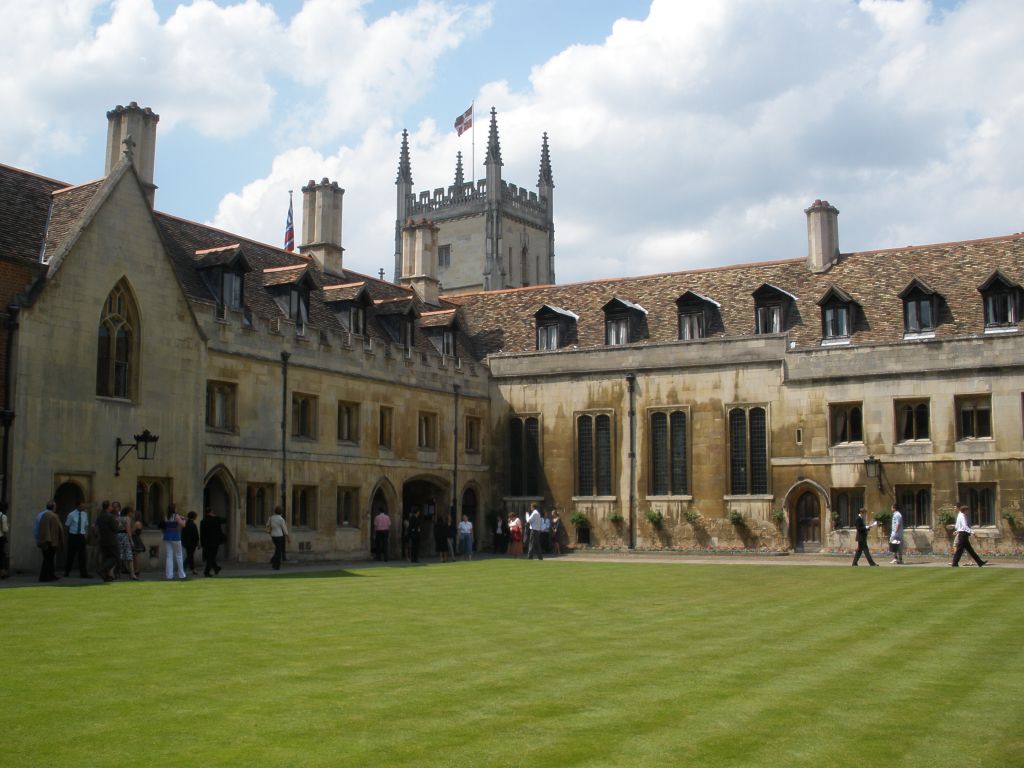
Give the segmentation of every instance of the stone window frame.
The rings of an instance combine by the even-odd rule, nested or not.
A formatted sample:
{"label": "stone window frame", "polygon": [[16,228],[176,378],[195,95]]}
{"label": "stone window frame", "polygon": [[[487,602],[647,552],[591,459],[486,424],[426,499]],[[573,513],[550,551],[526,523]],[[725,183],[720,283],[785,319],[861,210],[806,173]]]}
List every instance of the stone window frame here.
{"label": "stone window frame", "polygon": [[237,397],[238,383],[219,380],[207,380],[206,387],[206,399],[205,426],[207,431],[237,434],[238,430],[237,407]]}
{"label": "stone window frame", "polygon": [[360,443],[360,418],[361,404],[355,401],[337,400],[337,442],[355,445]]}
{"label": "stone window frame", "polygon": [[933,498],[931,485],[918,483],[895,485],[893,489],[894,499],[903,517],[904,528],[917,528],[930,529],[932,525]]}
{"label": "stone window frame", "polygon": [[836,529],[849,529],[855,526],[855,519],[860,508],[864,507],[865,489],[862,485],[851,487],[835,487],[831,489],[830,494],[831,498],[833,523]]}
{"label": "stone window frame", "polygon": [[[648,496],[654,497],[669,496],[689,496],[692,491],[690,478],[691,470],[691,461],[690,434],[691,426],[689,405],[670,405],[650,407],[647,411],[649,466]],[[659,455],[664,456],[664,488],[659,481]],[[659,437],[659,427],[655,427],[655,420],[664,418],[663,447],[657,444],[663,441]],[[682,446],[680,457],[676,428],[681,418]]]}
{"label": "stone window frame", "polygon": [[914,442],[931,442],[930,420],[931,416],[931,406],[929,398],[902,398],[894,400],[894,443],[903,444]]}
{"label": "stone window frame", "polygon": [[359,488],[355,486],[338,485],[336,489],[336,508],[335,523],[337,528],[359,528],[359,516],[358,512],[359,506]]}
{"label": "stone window frame", "polygon": [[291,401],[291,424],[290,434],[293,439],[310,440],[316,440],[318,432],[318,396],[297,391],[293,391]]}
{"label": "stone window frame", "polygon": [[756,496],[770,493],[770,479],[769,462],[770,450],[769,405],[765,403],[737,403],[726,406],[726,422],[728,430],[728,467],[730,496]]}
{"label": "stone window frame", "polygon": [[609,409],[594,409],[574,413],[575,497],[590,498],[614,497],[616,493],[616,422],[614,410]]}
{"label": "stone window frame", "polygon": [[523,413],[510,416],[508,423],[508,460],[509,496],[516,498],[532,498],[540,495],[542,435],[541,415],[537,413]]}
{"label": "stone window frame", "polygon": [[955,427],[957,441],[991,441],[993,437],[993,425],[991,395],[987,393],[958,395],[954,397],[954,408],[956,420]]}
{"label": "stone window frame", "polygon": [[291,524],[293,528],[312,529],[317,529],[318,495],[318,486],[297,483],[292,485],[291,492]]}
{"label": "stone window frame", "polygon": [[859,401],[829,403],[829,440],[831,446],[841,446],[864,443],[863,402]]}

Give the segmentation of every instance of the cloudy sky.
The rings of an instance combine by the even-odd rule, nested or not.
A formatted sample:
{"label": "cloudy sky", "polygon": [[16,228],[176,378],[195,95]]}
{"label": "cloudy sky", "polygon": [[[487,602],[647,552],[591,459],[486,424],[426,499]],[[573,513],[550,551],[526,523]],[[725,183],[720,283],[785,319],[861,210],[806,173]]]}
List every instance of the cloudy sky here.
{"label": "cloudy sky", "polygon": [[416,190],[451,184],[457,150],[472,158],[471,135],[455,136],[453,118],[475,102],[477,178],[482,175],[487,112],[497,108],[506,181],[535,188],[542,132],[548,132],[555,185],[556,269],[559,282],[802,256],[807,243],[803,209],[820,197],[840,208],[840,247],[847,251],[990,236],[1024,230],[1024,4],[1018,0],[590,0],[280,0],[257,2],[142,0],[0,0],[8,34],[0,51],[0,162],[79,184],[102,175],[107,109],[133,100],[158,112],[157,208],[275,244],[281,244],[289,190],[326,176],[346,189],[343,239],[348,267],[369,274],[393,267],[394,185],[402,128],[409,129]]}

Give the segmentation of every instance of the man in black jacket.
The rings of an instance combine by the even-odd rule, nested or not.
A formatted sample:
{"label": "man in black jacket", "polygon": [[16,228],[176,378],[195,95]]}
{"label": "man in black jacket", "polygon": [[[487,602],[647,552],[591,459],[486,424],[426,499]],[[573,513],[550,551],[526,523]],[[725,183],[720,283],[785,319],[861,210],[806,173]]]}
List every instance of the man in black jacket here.
{"label": "man in black jacket", "polygon": [[217,562],[218,549],[225,540],[223,525],[223,520],[211,509],[207,507],[200,525],[200,545],[203,551],[204,575],[208,577],[215,574],[219,574],[221,568]]}
{"label": "man in black jacket", "polygon": [[868,530],[878,524],[874,521],[869,527],[865,522],[866,509],[862,508],[858,511],[856,522],[856,539],[858,547],[853,560],[852,565],[857,566],[861,554],[864,554],[870,566],[875,566],[878,564],[873,561],[867,542]]}

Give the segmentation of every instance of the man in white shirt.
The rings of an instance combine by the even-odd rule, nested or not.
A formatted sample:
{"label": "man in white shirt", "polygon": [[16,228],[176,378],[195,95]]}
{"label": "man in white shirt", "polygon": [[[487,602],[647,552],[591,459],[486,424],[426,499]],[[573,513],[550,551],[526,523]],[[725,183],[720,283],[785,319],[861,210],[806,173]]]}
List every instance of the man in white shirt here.
{"label": "man in white shirt", "polygon": [[285,543],[289,536],[287,523],[283,516],[283,511],[281,506],[276,506],[266,525],[270,534],[274,545],[274,553],[271,560],[271,564],[274,570],[279,570],[283,559],[285,547]]}
{"label": "man in white shirt", "polygon": [[959,562],[965,550],[974,560],[979,567],[987,565],[987,561],[983,561],[974,550],[969,539],[973,532],[967,521],[967,506],[958,503],[955,507],[958,511],[955,524],[955,532],[956,542],[954,554],[951,564],[952,567],[959,567]]}
{"label": "man in white shirt", "polygon": [[530,532],[528,546],[528,559],[533,559],[535,552],[539,560],[543,560],[541,541],[543,529],[543,523],[542,516],[538,508],[536,503],[531,505],[531,510],[527,516],[527,526]]}
{"label": "man in white shirt", "polygon": [[76,508],[69,513],[65,521],[68,534],[68,541],[65,568],[65,577],[69,576],[76,557],[78,558],[81,578],[90,578],[87,568],[86,543],[89,526],[89,515],[84,501],[78,504]]}
{"label": "man in white shirt", "polygon": [[389,555],[388,548],[389,542],[389,533],[391,525],[391,520],[389,515],[381,508],[373,520],[375,561],[389,561]]}
{"label": "man in white shirt", "polygon": [[890,545],[890,549],[893,555],[892,564],[903,564],[901,549],[903,534],[903,520],[902,515],[897,505],[894,502],[891,507]]}

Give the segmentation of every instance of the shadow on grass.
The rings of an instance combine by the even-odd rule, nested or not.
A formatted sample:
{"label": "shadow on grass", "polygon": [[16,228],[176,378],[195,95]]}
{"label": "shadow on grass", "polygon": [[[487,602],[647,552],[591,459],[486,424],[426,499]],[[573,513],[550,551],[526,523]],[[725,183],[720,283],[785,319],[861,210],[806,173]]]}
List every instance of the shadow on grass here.
{"label": "shadow on grass", "polygon": [[229,578],[233,580],[238,579],[255,580],[284,580],[307,579],[328,579],[354,577],[366,577],[365,573],[347,570],[331,570],[327,571],[302,571],[291,573],[266,573],[240,574]]}

